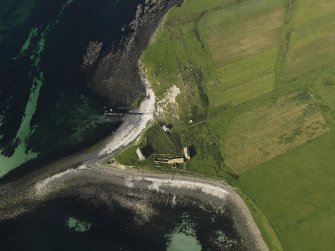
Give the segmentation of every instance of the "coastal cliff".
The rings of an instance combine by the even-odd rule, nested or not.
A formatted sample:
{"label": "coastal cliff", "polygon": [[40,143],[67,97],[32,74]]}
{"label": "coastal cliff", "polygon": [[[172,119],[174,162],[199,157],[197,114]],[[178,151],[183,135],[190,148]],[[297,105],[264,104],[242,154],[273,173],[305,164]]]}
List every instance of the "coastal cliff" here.
{"label": "coastal cliff", "polygon": [[[113,48],[98,59],[96,63],[91,66],[92,76],[88,85],[111,106],[133,107],[139,103],[139,100],[145,96],[145,87],[142,82],[138,69],[138,61],[143,50],[147,47],[151,37],[158,24],[170,8],[181,4],[183,0],[149,0],[142,4],[138,5],[133,21],[127,26],[130,30],[129,35],[121,40],[119,47]],[[93,47],[99,49],[99,44]],[[93,52],[92,57],[96,56]]]}

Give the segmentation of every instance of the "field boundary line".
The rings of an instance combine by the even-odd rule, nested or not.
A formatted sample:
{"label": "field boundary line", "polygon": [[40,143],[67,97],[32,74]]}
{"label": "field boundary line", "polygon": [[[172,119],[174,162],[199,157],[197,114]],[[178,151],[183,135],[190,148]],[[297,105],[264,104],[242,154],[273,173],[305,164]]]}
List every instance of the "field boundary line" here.
{"label": "field boundary line", "polygon": [[201,18],[203,14],[206,14],[212,12],[223,10],[223,9],[231,7],[231,6],[245,2],[249,1],[247,0],[232,0],[228,2],[218,6],[210,8],[204,11],[202,11],[193,15],[187,15],[181,16],[176,18],[176,20],[170,21],[166,23],[167,25],[172,27],[185,24],[196,21],[199,17]]}
{"label": "field boundary line", "polygon": [[295,0],[287,0],[287,5],[286,7],[284,23],[282,32],[281,37],[280,45],[279,45],[277,58],[275,66],[275,88],[280,86],[283,80],[283,75],[285,66],[287,61],[287,57],[291,39],[291,35],[293,31],[294,25],[294,19],[297,1]]}

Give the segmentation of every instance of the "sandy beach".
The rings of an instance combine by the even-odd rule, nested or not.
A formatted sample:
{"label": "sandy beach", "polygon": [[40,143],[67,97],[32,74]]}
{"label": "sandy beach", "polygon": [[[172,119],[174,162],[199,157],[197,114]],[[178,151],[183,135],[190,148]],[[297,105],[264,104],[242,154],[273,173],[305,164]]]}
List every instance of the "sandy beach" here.
{"label": "sandy beach", "polygon": [[[54,198],[78,193],[84,196],[99,197],[99,186],[118,187],[123,187],[122,191],[126,189],[132,194],[136,191],[140,194],[149,192],[171,194],[175,196],[187,195],[213,205],[219,208],[229,208],[232,213],[235,226],[239,233],[247,242],[251,250],[268,250],[259,230],[254,221],[249,210],[244,202],[232,187],[222,182],[177,175],[158,174],[143,172],[127,167],[115,165],[111,166],[105,166],[101,164],[106,156],[110,157],[114,155],[121,149],[135,141],[154,118],[155,104],[155,96],[148,81],[144,79],[147,89],[147,96],[142,102],[140,107],[134,111],[146,114],[126,117],[123,125],[111,136],[90,149],[81,153],[53,163],[38,171],[28,175],[22,179],[0,187],[1,200],[0,207],[2,219],[11,218],[32,210],[42,203]],[[141,206],[137,203],[131,203],[122,197],[122,202],[130,207],[137,204],[140,215],[146,215],[150,206],[146,204]]]}
{"label": "sandy beach", "polygon": [[56,197],[64,196],[68,193],[84,192],[80,188],[97,183],[97,188],[84,190],[92,196],[99,196],[99,184],[117,187],[118,186],[134,191],[171,194],[175,196],[186,195],[199,199],[218,207],[225,207],[230,208],[236,229],[247,242],[251,250],[268,250],[259,230],[254,221],[249,210],[241,198],[233,188],[221,182],[177,175],[172,178],[171,175],[147,173],[129,168],[121,168],[116,165],[107,167],[100,164],[102,158],[111,157],[136,140],[154,119],[156,100],[155,95],[148,81],[141,72],[142,80],[146,89],[146,95],[138,108],[131,111],[144,115],[129,115],[125,117],[123,123],[114,134],[89,149],[54,162],[42,168],[27,175],[21,179],[12,181],[11,183],[0,186],[0,195],[2,199],[0,203],[1,219],[11,218],[32,210],[42,203]]}
{"label": "sandy beach", "polygon": [[141,133],[148,125],[154,117],[156,99],[153,91],[148,80],[144,77],[142,72],[141,77],[146,89],[146,96],[141,102],[139,107],[130,111],[130,112],[135,113],[140,113],[143,115],[130,115],[126,116],[122,124],[112,136],[107,140],[104,146],[103,145],[95,158],[100,158],[107,155],[112,155],[120,149],[128,145],[135,140],[136,140]]}

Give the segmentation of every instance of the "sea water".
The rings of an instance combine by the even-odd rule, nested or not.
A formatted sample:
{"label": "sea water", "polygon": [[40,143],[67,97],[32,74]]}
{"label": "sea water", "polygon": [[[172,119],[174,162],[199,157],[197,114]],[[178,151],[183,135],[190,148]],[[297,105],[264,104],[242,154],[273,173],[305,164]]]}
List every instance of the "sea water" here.
{"label": "sea water", "polygon": [[156,202],[154,214],[144,221],[135,213],[113,201],[108,205],[72,197],[73,198],[64,198],[48,202],[43,206],[30,213],[7,222],[0,222],[1,250],[19,250],[50,251],[56,250],[69,251],[102,251],[113,250],[136,251],[191,251],[210,250],[214,251],[227,250],[245,250],[228,214],[196,206],[191,199],[188,204],[173,206],[160,202]]}
{"label": "sea water", "polygon": [[[0,177],[31,160],[43,158],[47,159],[58,154],[65,154],[81,146],[89,145],[113,131],[120,124],[102,116],[104,103],[87,88],[87,79],[84,75],[80,66],[87,47],[91,41],[104,44],[102,50],[108,51],[112,47],[117,45],[122,37],[127,35],[127,25],[134,16],[138,4],[144,2],[139,0],[61,0],[57,1],[43,0],[2,0],[0,4]],[[5,222],[0,222],[1,250],[6,251],[48,250],[79,251],[119,250],[154,251],[241,250],[243,246],[228,215],[211,210],[205,211],[194,203],[173,207],[157,202],[154,215],[147,221],[138,221],[134,213],[116,203],[112,203],[113,207],[77,198],[62,198],[45,203],[34,211]]]}
{"label": "sea water", "polygon": [[21,165],[33,159],[46,159],[63,156],[71,152],[91,145],[100,139],[113,132],[119,125],[121,121],[103,116],[105,104],[88,88],[91,72],[83,72],[82,67],[84,56],[90,44],[96,43],[101,45],[101,53],[103,54],[118,46],[122,38],[128,36],[129,30],[128,25],[134,17],[137,6],[143,0],[60,0],[56,1],[42,0],[2,0],[0,4],[0,177]]}

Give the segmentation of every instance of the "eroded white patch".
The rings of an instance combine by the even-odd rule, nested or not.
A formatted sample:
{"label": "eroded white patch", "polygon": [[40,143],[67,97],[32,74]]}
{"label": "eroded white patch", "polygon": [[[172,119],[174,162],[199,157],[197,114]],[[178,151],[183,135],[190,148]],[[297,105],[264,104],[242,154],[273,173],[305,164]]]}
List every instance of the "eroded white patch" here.
{"label": "eroded white patch", "polygon": [[164,95],[162,99],[157,102],[157,112],[156,112],[158,116],[164,115],[164,112],[169,111],[173,111],[172,115],[173,113],[176,117],[177,115],[178,108],[178,104],[176,101],[177,96],[180,94],[180,89],[175,85],[174,85],[168,89]]}
{"label": "eroded white patch", "polygon": [[125,178],[125,186],[129,188],[133,188],[134,186],[134,180],[131,176],[130,178]]}
{"label": "eroded white patch", "polygon": [[36,195],[41,196],[48,194],[52,189],[51,188],[60,184],[64,182],[64,180],[69,178],[81,171],[87,169],[87,167],[86,165],[82,165],[75,169],[69,169],[63,172],[56,174],[45,179],[39,182],[35,185],[35,191]]}
{"label": "eroded white patch", "polygon": [[176,195],[173,195],[172,204],[174,207],[176,204]]}

